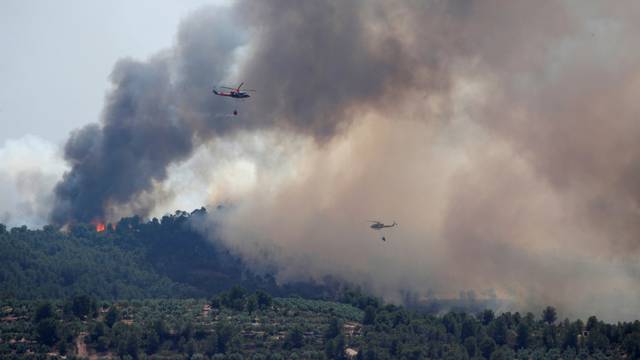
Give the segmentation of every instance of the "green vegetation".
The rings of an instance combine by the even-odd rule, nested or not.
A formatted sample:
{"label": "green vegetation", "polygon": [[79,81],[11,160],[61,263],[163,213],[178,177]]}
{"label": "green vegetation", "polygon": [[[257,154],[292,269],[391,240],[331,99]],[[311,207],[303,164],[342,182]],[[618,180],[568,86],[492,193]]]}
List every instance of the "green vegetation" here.
{"label": "green vegetation", "polygon": [[192,222],[207,213],[204,208],[190,214],[182,211],[143,223],[138,217],[124,218],[114,225],[106,225],[106,231],[97,232],[94,224],[78,224],[71,226],[65,231],[48,226],[41,230],[30,230],[25,227],[16,227],[7,231],[5,225],[0,225],[0,299],[59,299],[81,294],[90,294],[99,299],[184,298],[205,298],[236,285],[251,289],[263,289],[273,294],[284,296],[293,293],[311,297],[324,293],[319,289],[327,289],[311,284],[295,284],[279,287],[271,276],[256,276],[218,240],[206,239],[192,228]]}
{"label": "green vegetation", "polygon": [[[297,358],[302,359],[324,359],[324,336],[331,320],[356,323],[362,315],[362,311],[347,304],[297,298],[273,298],[264,292],[251,293],[235,288],[209,301],[188,299],[180,300],[152,300],[109,302],[98,303],[83,296],[74,297],[62,302],[7,301],[1,304],[0,341],[0,354],[8,356],[26,356],[30,353],[37,354],[117,356],[136,359],[148,357],[177,359],[184,358],[242,359],[248,356],[265,359]],[[261,305],[250,311],[247,306],[256,298],[261,298]],[[219,298],[235,299],[232,303],[220,302]],[[77,304],[82,304],[80,313],[74,311]],[[217,308],[210,305],[217,302]],[[222,303],[234,305],[229,307]]]}
{"label": "green vegetation", "polygon": [[297,284],[286,287],[276,286],[273,278],[253,274],[219,242],[207,240],[191,229],[191,221],[204,213],[203,209],[190,214],[182,212],[143,223],[137,218],[126,218],[98,233],[92,225],[78,224],[65,231],[49,227],[39,230],[0,227],[0,344],[0,359],[28,358],[33,359],[100,356],[127,359],[406,359],[640,359],[640,321],[608,324],[592,317],[585,321],[560,320],[554,307],[546,307],[539,315],[460,310],[454,302],[450,312],[438,317],[428,309],[441,309],[439,303],[411,309],[388,304],[357,291],[330,290],[338,287]]}
{"label": "green vegetation", "polygon": [[[91,356],[131,359],[329,359],[565,359],[640,359],[640,322],[607,324],[592,316],[586,321],[550,321],[548,307],[537,320],[533,314],[507,313],[496,315],[489,310],[476,315],[452,312],[440,317],[419,313],[362,296],[351,304],[298,298],[272,298],[267,294],[234,288],[207,301],[194,299],[97,302],[91,298],[79,296],[56,302],[4,301],[0,307],[0,358],[42,358],[46,353],[50,356],[86,357]],[[251,308],[258,298],[262,298],[259,305]]]}

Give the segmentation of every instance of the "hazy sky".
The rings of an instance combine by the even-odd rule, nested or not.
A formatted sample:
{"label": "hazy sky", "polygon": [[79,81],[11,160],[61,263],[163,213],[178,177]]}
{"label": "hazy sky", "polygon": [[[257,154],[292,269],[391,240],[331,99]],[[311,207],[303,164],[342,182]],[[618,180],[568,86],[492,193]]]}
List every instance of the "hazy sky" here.
{"label": "hazy sky", "polygon": [[0,43],[2,47],[0,62],[0,129],[0,146],[7,140],[31,134],[62,144],[70,131],[86,123],[97,121],[103,105],[104,96],[109,86],[108,77],[118,59],[124,57],[143,59],[172,44],[179,20],[204,4],[226,2],[219,0],[149,0],[131,1],[119,0],[104,2],[74,0],[54,1],[32,0],[5,0],[0,3]]}

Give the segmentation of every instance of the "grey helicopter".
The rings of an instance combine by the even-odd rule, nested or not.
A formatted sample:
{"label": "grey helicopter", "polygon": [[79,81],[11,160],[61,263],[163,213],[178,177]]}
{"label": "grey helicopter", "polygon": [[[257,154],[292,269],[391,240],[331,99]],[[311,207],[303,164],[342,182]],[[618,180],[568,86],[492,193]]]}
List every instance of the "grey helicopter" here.
{"label": "grey helicopter", "polygon": [[[387,225],[382,222],[375,220],[370,220],[368,221],[372,223],[369,227],[375,230],[380,230],[385,228],[389,228],[397,226],[397,224],[394,220],[393,224]],[[382,241],[386,242],[386,239],[387,240],[385,236],[382,236],[381,239]]]}

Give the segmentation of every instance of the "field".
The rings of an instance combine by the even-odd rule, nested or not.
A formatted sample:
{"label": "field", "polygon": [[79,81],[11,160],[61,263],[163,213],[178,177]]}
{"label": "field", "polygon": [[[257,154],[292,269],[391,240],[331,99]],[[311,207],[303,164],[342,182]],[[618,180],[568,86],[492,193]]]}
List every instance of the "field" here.
{"label": "field", "polygon": [[[324,336],[332,319],[338,320],[347,336],[348,341],[355,342],[360,335],[362,311],[350,305],[324,301],[295,298],[274,298],[269,306],[249,312],[222,307],[214,308],[206,300],[150,300],[119,302],[106,302],[97,304],[94,313],[77,316],[73,314],[73,304],[59,302],[51,304],[53,312],[51,318],[55,319],[54,339],[47,341],[46,329],[40,329],[47,319],[36,321],[38,309],[43,303],[28,301],[3,302],[1,310],[0,329],[0,352],[4,357],[19,356],[27,358],[74,356],[93,358],[116,358],[120,356],[136,358],[177,358],[221,356],[244,358],[277,358],[279,352],[287,351],[287,358],[324,358]],[[302,335],[301,339],[291,339],[294,332]],[[116,313],[116,321],[108,319],[110,314]]]}

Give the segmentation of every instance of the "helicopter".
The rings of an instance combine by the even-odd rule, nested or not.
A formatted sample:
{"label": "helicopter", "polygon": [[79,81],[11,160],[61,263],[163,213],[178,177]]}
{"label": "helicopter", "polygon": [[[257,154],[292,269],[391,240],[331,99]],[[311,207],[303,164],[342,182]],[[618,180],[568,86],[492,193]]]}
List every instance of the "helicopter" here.
{"label": "helicopter", "polygon": [[390,225],[386,225],[383,223],[379,221],[375,220],[369,220],[369,222],[373,223],[370,227],[375,230],[380,230],[380,229],[392,227],[397,226],[397,224],[395,221],[391,224]]}
{"label": "helicopter", "polygon": [[212,89],[212,91],[215,95],[220,96],[230,97],[238,99],[245,99],[250,97],[251,96],[247,93],[250,92],[254,92],[257,90],[249,89],[241,90],[241,88],[244,84],[244,82],[243,82],[236,88],[224,87],[220,87],[221,89],[225,89],[229,90],[228,92],[220,91],[219,91],[215,88]]}

